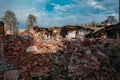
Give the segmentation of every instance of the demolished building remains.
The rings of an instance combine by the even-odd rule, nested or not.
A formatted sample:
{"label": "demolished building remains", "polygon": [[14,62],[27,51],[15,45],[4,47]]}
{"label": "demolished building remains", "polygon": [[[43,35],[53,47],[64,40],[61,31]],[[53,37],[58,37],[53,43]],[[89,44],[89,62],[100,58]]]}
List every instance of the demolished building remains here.
{"label": "demolished building remains", "polygon": [[[120,54],[119,52],[120,48],[119,49],[120,44],[118,39],[110,39],[105,37],[93,38],[85,38],[85,34],[84,37],[78,37],[80,36],[75,37],[75,32],[72,32],[77,30],[76,27],[73,29],[70,28],[72,27],[67,27],[68,35],[66,38],[62,38],[59,34],[54,34],[58,36],[58,37],[51,36],[53,37],[48,38],[48,36],[45,37],[46,33],[45,34],[46,30],[52,30],[50,29],[43,29],[35,28],[30,30],[29,35],[26,39],[26,33],[22,33],[22,34],[23,35],[14,37],[13,35],[5,35],[4,38],[4,52],[2,58],[4,58],[4,61],[1,60],[0,65],[0,74],[1,72],[0,80],[120,80],[119,73],[118,74],[119,69],[115,67],[120,60],[118,55]],[[86,30],[85,31],[83,27],[83,30],[79,30],[88,32],[89,34],[94,31],[90,29]],[[56,33],[60,33],[60,29],[56,28],[58,29],[52,28],[57,31],[54,32]],[[113,62],[116,61],[116,64]],[[4,65],[6,66],[1,66]]]}

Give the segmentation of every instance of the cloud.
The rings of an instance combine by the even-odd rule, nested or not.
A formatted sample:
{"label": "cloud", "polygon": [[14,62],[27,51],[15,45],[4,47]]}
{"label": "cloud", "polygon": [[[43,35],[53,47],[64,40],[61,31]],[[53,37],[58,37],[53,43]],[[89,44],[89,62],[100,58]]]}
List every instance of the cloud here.
{"label": "cloud", "polygon": [[59,4],[52,3],[50,4],[54,6],[54,10],[61,11],[67,11],[64,7],[59,5]]}
{"label": "cloud", "polygon": [[98,3],[97,1],[93,0],[88,0],[88,3],[96,9],[105,10],[106,8]]}
{"label": "cloud", "polygon": [[50,0],[36,0],[35,2],[38,3],[46,3],[46,1],[48,2]]}
{"label": "cloud", "polygon": [[73,10],[75,12],[76,9],[77,11],[77,6],[79,5],[69,4],[65,5],[61,5],[53,3],[50,4],[53,5],[54,8],[54,12],[61,13],[59,12],[66,13],[72,13]]}
{"label": "cloud", "polygon": [[5,3],[9,1],[7,0],[2,0],[0,3],[0,18],[4,15],[4,11],[9,10],[10,10],[14,11],[18,20],[20,24],[19,27],[21,28],[25,28],[26,26],[26,21],[29,14],[32,14],[36,16],[37,18],[37,25],[46,27],[57,26],[69,25],[80,24],[86,22],[86,23],[90,22],[94,20],[97,22],[100,22],[106,19],[108,15],[113,15],[117,17],[118,17],[118,13],[114,10],[116,10],[118,6],[118,0],[65,0],[67,1],[59,0],[60,1],[52,0],[23,0],[13,0],[8,3],[7,3],[7,7]]}

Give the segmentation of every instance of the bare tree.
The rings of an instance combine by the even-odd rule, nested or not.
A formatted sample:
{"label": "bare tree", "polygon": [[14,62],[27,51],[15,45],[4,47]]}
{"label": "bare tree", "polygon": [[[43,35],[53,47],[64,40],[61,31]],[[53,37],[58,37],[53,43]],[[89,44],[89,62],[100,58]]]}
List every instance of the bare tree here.
{"label": "bare tree", "polygon": [[117,18],[116,20],[115,16],[108,16],[106,20],[101,23],[106,23],[115,24],[117,22]]}
{"label": "bare tree", "polygon": [[31,14],[29,14],[27,21],[27,29],[30,29],[36,24],[37,20],[36,21],[36,16],[35,16]]}
{"label": "bare tree", "polygon": [[3,18],[2,18],[7,27],[10,31],[10,35],[13,30],[13,34],[15,34],[15,32],[19,29],[17,28],[18,22],[16,16],[13,11],[8,10],[5,12],[3,13],[5,14]]}
{"label": "bare tree", "polygon": [[115,24],[117,22],[117,18],[116,20],[115,16],[108,16],[107,21],[108,22],[112,24]]}

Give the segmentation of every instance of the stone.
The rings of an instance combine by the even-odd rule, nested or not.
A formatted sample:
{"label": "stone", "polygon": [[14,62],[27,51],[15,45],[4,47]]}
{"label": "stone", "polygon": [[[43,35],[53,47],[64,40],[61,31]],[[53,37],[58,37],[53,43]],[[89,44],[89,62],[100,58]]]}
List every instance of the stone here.
{"label": "stone", "polygon": [[91,54],[92,52],[89,48],[87,51],[86,49],[86,54]]}
{"label": "stone", "polygon": [[20,74],[18,70],[10,70],[6,72],[4,76],[4,80],[18,80]]}
{"label": "stone", "polygon": [[33,51],[38,52],[38,48],[35,46],[31,46],[27,48],[26,51],[26,52],[30,52]]}

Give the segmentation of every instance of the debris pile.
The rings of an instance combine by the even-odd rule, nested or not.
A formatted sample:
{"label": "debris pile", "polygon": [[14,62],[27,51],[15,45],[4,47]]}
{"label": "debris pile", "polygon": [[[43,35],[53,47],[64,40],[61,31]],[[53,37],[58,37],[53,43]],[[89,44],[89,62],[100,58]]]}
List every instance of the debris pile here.
{"label": "debris pile", "polygon": [[15,67],[11,64],[9,64],[4,62],[0,62],[0,74],[4,74],[5,72],[5,71],[13,69]]}
{"label": "debris pile", "polygon": [[53,53],[57,53],[57,52],[59,49],[59,47],[63,46],[63,43],[59,41],[51,40],[47,40],[43,42],[35,42],[29,39],[30,40],[25,40],[25,39],[21,37],[17,37],[15,38],[12,36],[6,36],[5,39],[5,50],[4,55],[7,61],[12,64],[14,65],[14,69],[19,71],[20,73],[20,79],[29,80],[31,80],[32,77],[47,75],[51,74],[52,64],[51,60],[52,58],[51,54]]}
{"label": "debris pile", "polygon": [[[6,72],[4,76],[4,80],[18,80],[20,74],[18,70],[10,70]],[[2,80],[3,80],[3,79],[2,78]]]}
{"label": "debris pile", "polygon": [[[111,67],[111,61],[115,59],[112,57],[110,57],[117,54],[114,52],[112,52],[113,48],[112,45],[114,44],[115,40],[109,39],[79,39],[65,40],[59,41],[52,39],[47,40],[43,40],[36,42],[30,39],[26,40],[25,39],[21,37],[17,37],[15,38],[11,36],[6,36],[5,39],[5,50],[4,55],[7,61],[12,64],[14,65],[14,70],[17,70],[19,73],[19,79],[22,80],[32,80],[33,77],[46,76],[52,75],[55,80],[57,79],[60,80],[59,78],[62,78],[62,80],[69,80],[67,79],[74,80],[74,79],[81,80],[83,79],[88,80],[118,80],[120,79],[118,75],[113,67]],[[18,79],[18,75],[16,75],[16,76]]]}
{"label": "debris pile", "polygon": [[[73,80],[73,78],[79,80],[83,79],[88,80],[119,80],[120,78],[113,67],[112,68],[110,62],[111,64],[110,58],[111,60],[111,55],[116,55],[115,51],[113,54],[111,51],[112,50],[111,45],[113,45],[114,40],[110,40],[107,43],[105,39],[87,39],[81,40],[82,39],[75,40],[77,39],[70,41],[64,41],[67,47],[67,48],[62,50],[57,53],[59,54],[55,54],[54,60],[56,64],[57,65],[54,65],[58,67],[57,71],[58,69],[57,74],[59,71],[59,75],[63,75],[61,76],[64,77],[65,80],[68,79]],[[104,53],[103,50],[106,49],[110,52],[108,53]],[[107,49],[109,48],[109,50]],[[106,47],[107,45],[107,48]],[[67,78],[66,77],[67,75]]]}

